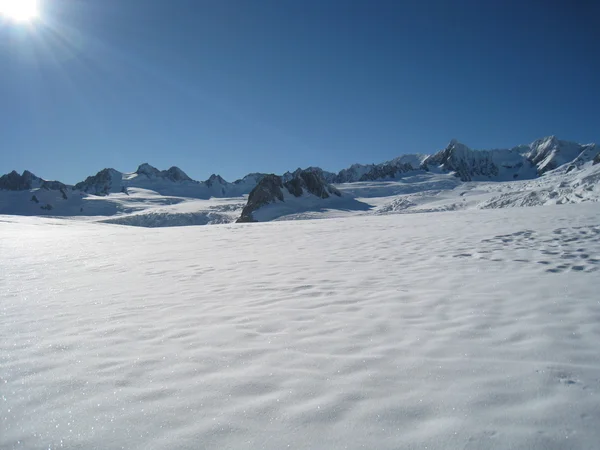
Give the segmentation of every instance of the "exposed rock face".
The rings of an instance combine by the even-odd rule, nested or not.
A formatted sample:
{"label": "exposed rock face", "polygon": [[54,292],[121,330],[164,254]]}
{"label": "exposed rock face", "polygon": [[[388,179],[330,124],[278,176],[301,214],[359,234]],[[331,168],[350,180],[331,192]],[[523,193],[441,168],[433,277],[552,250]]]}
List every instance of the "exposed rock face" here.
{"label": "exposed rock face", "polygon": [[193,181],[184,171],[175,166],[174,166],[165,171],[163,171],[166,178],[176,182],[179,181]]}
{"label": "exposed rock face", "polygon": [[323,199],[327,198],[331,195],[341,196],[341,193],[335,188],[329,184],[327,182],[322,175],[317,172],[311,171],[301,171],[296,179],[300,179],[303,183],[300,183],[300,187],[307,190],[310,193],[318,197]]}
{"label": "exposed rock face", "polygon": [[25,172],[21,176],[14,170],[8,174],[4,175],[0,178],[0,189],[7,190],[15,191],[26,190],[31,189],[31,185],[28,181],[25,176]]}
{"label": "exposed rock face", "polygon": [[493,153],[490,151],[474,151],[453,139],[448,146],[443,150],[425,159],[421,167],[425,170],[429,170],[430,166],[440,166],[444,171],[454,172],[463,181],[472,181],[473,177],[477,176],[486,177],[493,177],[498,175],[499,169],[493,160]]}
{"label": "exposed rock face", "polygon": [[347,183],[359,181],[361,177],[368,173],[377,166],[374,165],[353,164],[353,165],[346,169],[341,170],[337,175],[333,181],[335,183]]}
{"label": "exposed rock face", "polygon": [[283,187],[282,178],[273,174],[265,175],[252,191],[250,192],[247,205],[243,209],[241,216],[237,221],[238,223],[251,222],[255,221],[252,215],[253,212],[261,207],[274,202],[278,200],[283,202],[284,196],[282,191]]}
{"label": "exposed rock face", "polygon": [[206,182],[205,182],[208,187],[211,187],[215,185],[223,185],[223,186],[228,184],[220,175],[212,174]]}
{"label": "exposed rock face", "polygon": [[375,165],[371,170],[360,177],[358,181],[370,181],[388,179],[392,179],[396,177],[400,174],[408,172],[415,170],[410,164],[400,164],[398,165],[390,164]]}
{"label": "exposed rock face", "polygon": [[144,163],[139,166],[135,173],[139,175],[144,175],[150,179],[161,178],[169,180],[174,182],[187,181],[193,181],[184,171],[179,168],[175,166],[172,167],[167,170],[159,170],[147,163]]}
{"label": "exposed rock face", "polygon": [[531,144],[531,150],[527,155],[530,162],[537,167],[537,174],[540,176],[549,171],[556,169],[560,165],[558,157],[561,151],[561,142],[554,136],[549,136],[551,137],[541,139],[536,141]]}
{"label": "exposed rock face", "polygon": [[293,172],[289,172],[284,173],[281,180],[285,183],[297,177],[300,173],[307,172],[314,173],[319,178],[325,181],[325,183],[337,183],[337,175],[334,173],[326,171],[318,167],[309,167],[305,169],[298,168]]}
{"label": "exposed rock face", "polygon": [[78,183],[73,188],[93,195],[105,196],[114,191],[119,192],[121,189],[120,182],[122,178],[122,174],[114,169],[108,168],[102,170],[95,175],[87,177],[85,181]]}
{"label": "exposed rock face", "polygon": [[422,170],[421,166],[421,162],[426,155],[404,155],[393,160],[379,164],[369,164],[367,165],[355,164],[346,169],[341,170],[330,182],[337,183],[345,183],[395,179],[401,175],[413,171]]}
{"label": "exposed rock face", "polygon": [[286,173],[283,179],[284,185],[289,192],[296,197],[302,196],[305,190],[311,194],[323,199],[328,198],[331,194],[341,196],[340,192],[328,183],[323,175],[323,171],[317,168],[310,168],[306,169],[298,169],[292,174]]}
{"label": "exposed rock face", "polygon": [[52,181],[42,180],[42,184],[41,184],[40,188],[48,190],[59,190],[64,193],[68,188],[68,186],[58,181]]}
{"label": "exposed rock face", "polygon": [[49,190],[66,190],[67,186],[61,182],[55,181],[47,181],[26,170],[20,175],[15,170],[1,177],[0,178],[0,189],[4,190],[17,191],[28,190],[38,188]]}
{"label": "exposed rock face", "polygon": [[160,176],[160,171],[154,167],[147,163],[144,163],[139,166],[135,173],[139,175],[144,175],[150,178],[156,177]]}
{"label": "exposed rock face", "polygon": [[261,180],[249,195],[247,204],[243,209],[241,217],[237,221],[238,223],[249,222],[254,222],[253,212],[266,205],[280,201],[284,202],[284,190],[286,190],[295,197],[301,197],[305,192],[322,199],[328,198],[332,195],[341,196],[340,192],[325,181],[320,172],[311,169],[303,170],[298,169],[294,173],[291,178],[286,174],[288,180],[284,182],[284,178],[273,174],[264,176]]}
{"label": "exposed rock face", "polygon": [[599,164],[600,162],[600,153],[598,153],[594,159],[593,161],[593,165]]}

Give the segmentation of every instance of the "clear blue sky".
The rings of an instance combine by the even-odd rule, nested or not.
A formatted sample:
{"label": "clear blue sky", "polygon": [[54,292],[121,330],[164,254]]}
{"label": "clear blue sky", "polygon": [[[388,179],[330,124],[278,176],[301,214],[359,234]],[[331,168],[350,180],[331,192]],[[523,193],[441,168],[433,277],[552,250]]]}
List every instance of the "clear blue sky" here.
{"label": "clear blue sky", "polygon": [[504,0],[500,1],[320,0],[39,0],[42,12],[39,22],[26,26],[0,19],[0,172],[28,169],[43,177],[73,183],[107,166],[130,172],[144,161],[163,169],[177,164],[195,179],[206,179],[213,171],[231,180],[253,171],[276,172],[313,165],[336,171],[355,162],[380,162],[405,153],[437,151],[454,137],[474,148],[508,147],[549,135],[585,143],[600,141],[600,1]]}

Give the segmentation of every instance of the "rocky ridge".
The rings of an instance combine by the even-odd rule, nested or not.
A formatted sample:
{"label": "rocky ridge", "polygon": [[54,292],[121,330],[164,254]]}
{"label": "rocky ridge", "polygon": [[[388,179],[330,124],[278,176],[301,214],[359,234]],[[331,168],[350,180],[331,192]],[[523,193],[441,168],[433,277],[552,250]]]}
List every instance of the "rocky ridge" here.
{"label": "rocky ridge", "polygon": [[341,194],[336,188],[329,184],[319,170],[307,169],[303,170],[299,169],[292,174],[287,174],[283,177],[272,174],[264,176],[256,186],[249,194],[248,201],[242,212],[241,217],[236,221],[239,223],[254,222],[253,213],[262,207],[273,203],[285,201],[285,190],[294,197],[298,198],[304,195],[310,195],[322,199],[328,198],[332,195],[341,196]]}

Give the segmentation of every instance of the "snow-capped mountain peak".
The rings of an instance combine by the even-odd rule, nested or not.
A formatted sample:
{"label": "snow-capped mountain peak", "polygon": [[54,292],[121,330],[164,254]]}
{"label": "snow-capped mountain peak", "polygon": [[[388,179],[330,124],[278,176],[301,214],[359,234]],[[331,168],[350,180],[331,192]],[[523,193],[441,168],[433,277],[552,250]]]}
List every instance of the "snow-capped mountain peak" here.
{"label": "snow-capped mountain peak", "polygon": [[228,184],[221,176],[216,174],[212,174],[206,182],[205,182],[208,187],[211,187],[216,184],[220,185],[224,185]]}
{"label": "snow-capped mountain peak", "polygon": [[185,172],[178,167],[174,166],[173,166],[166,171],[165,170],[167,177],[168,178],[173,181],[193,181]]}
{"label": "snow-capped mountain peak", "polygon": [[9,173],[0,177],[0,190],[14,191],[18,191],[42,188],[48,190],[63,190],[67,188],[66,184],[56,181],[47,181],[26,170],[21,174],[20,174],[14,170]]}
{"label": "snow-capped mountain peak", "polygon": [[128,179],[134,178],[134,176],[138,176],[142,175],[150,179],[164,179],[169,180],[174,182],[189,181],[193,181],[184,171],[179,168],[175,166],[172,167],[167,170],[162,170],[162,171],[147,163],[142,163],[138,168]]}
{"label": "snow-capped mountain peak", "polygon": [[[243,215],[246,220],[273,220],[277,215],[300,214],[304,217],[312,211],[340,208],[346,211],[362,211],[371,207],[357,199],[373,197],[371,192],[382,198],[389,196],[390,189],[395,192],[413,192],[431,188],[439,181],[443,189],[454,188],[464,182],[497,182],[528,179],[527,184],[506,184],[507,192],[497,198],[488,196],[475,206],[490,208],[524,205],[586,201],[597,201],[598,169],[591,165],[600,163],[600,147],[594,144],[583,145],[548,136],[527,144],[507,149],[475,150],[456,139],[451,140],[445,148],[431,155],[404,154],[381,164],[355,164],[335,174],[314,166],[289,172],[275,179],[276,175],[263,182],[261,190],[250,196]],[[144,162],[133,172],[124,173],[110,168],[104,169],[74,186],[67,186],[57,181],[47,181],[26,170],[21,174],[14,171],[0,177],[0,213],[11,214],[72,216],[83,215],[123,215],[119,223],[137,224],[178,223],[221,223],[242,209],[243,198],[265,179],[265,173],[251,173],[231,184],[215,173],[205,181],[195,181],[175,165],[164,171]],[[220,201],[215,199],[226,199],[232,203],[215,213],[195,217],[192,204],[198,200]],[[137,212],[160,205],[180,205],[185,214],[172,221],[170,214],[161,209],[162,218],[137,216]],[[406,198],[401,198],[381,207],[378,211],[411,209],[419,202]],[[266,199],[276,205],[256,208]],[[527,191],[528,186],[543,186],[543,190]],[[448,206],[453,209],[466,207],[462,202]],[[339,193],[350,194],[338,199]],[[352,186],[347,183],[362,182]],[[135,216],[130,222],[128,216]]]}
{"label": "snow-capped mountain peak", "polygon": [[160,171],[156,168],[147,163],[142,163],[138,168],[135,173],[139,175],[145,175],[149,177],[156,177],[160,176]]}
{"label": "snow-capped mountain peak", "polygon": [[113,192],[118,192],[122,190],[122,184],[123,174],[115,169],[109,168],[105,168],[95,175],[87,177],[83,182],[78,183],[73,187],[77,190],[94,195],[107,195]]}
{"label": "snow-capped mountain peak", "polygon": [[526,153],[526,157],[536,166],[538,175],[542,175],[547,172],[555,169],[564,164],[574,161],[585,151],[585,154],[590,153],[591,154],[583,159],[591,159],[596,155],[592,154],[599,149],[593,144],[582,145],[572,142],[560,140],[554,136],[550,136],[545,138],[539,139],[530,144],[530,150]]}

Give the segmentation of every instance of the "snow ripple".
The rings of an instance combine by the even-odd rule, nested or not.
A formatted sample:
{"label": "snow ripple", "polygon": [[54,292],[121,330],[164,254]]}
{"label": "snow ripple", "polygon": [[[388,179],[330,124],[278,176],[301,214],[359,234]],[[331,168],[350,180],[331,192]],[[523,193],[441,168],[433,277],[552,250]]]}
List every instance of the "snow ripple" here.
{"label": "snow ripple", "polygon": [[[600,314],[593,260],[600,250],[597,204],[571,206],[436,214],[357,217],[348,219],[169,229],[144,229],[14,217],[0,223],[0,392],[1,448],[266,448],[533,448],[594,448],[600,440],[598,397],[600,390]],[[546,270],[573,259],[587,268],[552,273]]]}

